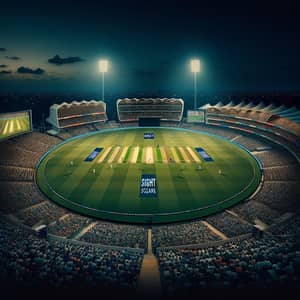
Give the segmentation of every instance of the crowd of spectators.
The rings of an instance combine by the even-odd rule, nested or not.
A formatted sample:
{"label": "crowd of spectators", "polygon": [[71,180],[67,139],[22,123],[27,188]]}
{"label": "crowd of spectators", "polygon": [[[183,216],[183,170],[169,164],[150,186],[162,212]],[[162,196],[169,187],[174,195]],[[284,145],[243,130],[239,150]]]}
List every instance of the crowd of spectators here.
{"label": "crowd of spectators", "polygon": [[168,246],[186,245],[193,244],[205,243],[205,242],[218,240],[221,238],[215,234],[204,225],[201,221],[192,221],[194,222],[176,224],[172,224],[156,226],[152,226],[152,242],[153,248]]}
{"label": "crowd of spectators", "polygon": [[76,286],[77,284],[81,286],[92,286],[102,285],[105,287],[113,287],[118,288],[118,286],[133,289],[136,287],[138,275],[140,270],[143,253],[139,253],[126,250],[122,250],[106,249],[88,244],[76,243],[65,240],[54,240],[40,239],[20,228],[7,223],[0,219],[0,281],[2,286],[5,283],[12,284],[15,288],[19,286],[35,286],[44,285],[48,287],[57,287]]}
{"label": "crowd of spectators", "polygon": [[55,235],[63,237],[69,238],[75,233],[79,231],[83,226],[87,226],[91,221],[91,219],[76,214],[70,213],[72,214],[67,214],[67,215],[60,218],[48,226],[48,232]]}
{"label": "crowd of spectators", "polygon": [[292,165],[280,166],[276,167],[266,168],[264,170],[264,176],[265,181],[289,181],[296,180],[300,181],[300,168],[298,164],[294,164]]}
{"label": "crowd of spectators", "polygon": [[201,124],[194,124],[184,123],[182,126],[182,128],[190,129],[194,130],[198,130],[221,136],[222,137],[229,139],[231,139],[239,135],[239,132],[235,130],[227,128],[222,128],[214,126]]}
{"label": "crowd of spectators", "polygon": [[37,190],[35,184],[32,182],[22,181],[18,182],[12,181],[0,181],[0,210],[5,213],[13,213],[19,210],[23,209],[41,202],[45,200],[40,194]]}
{"label": "crowd of spectators", "polygon": [[268,207],[268,206],[262,203],[253,200],[249,200],[244,203],[239,204],[233,207],[231,210],[249,222],[254,224],[257,219],[267,224],[268,225],[272,224],[276,219],[280,217],[281,214],[277,211]]}
{"label": "crowd of spectators", "polygon": [[137,248],[141,248],[145,249],[147,242],[147,233],[145,228],[141,226],[133,225],[120,224],[104,222],[99,221],[84,234],[80,239],[82,241],[101,244],[106,245],[113,245],[117,246]]}
{"label": "crowd of spectators", "polygon": [[43,224],[48,224],[58,219],[67,213],[67,210],[64,209],[54,204],[49,201],[45,201],[37,205],[32,206],[18,212],[16,215],[19,219],[23,221],[25,225],[32,226],[42,223]]}
{"label": "crowd of spectators", "polygon": [[280,213],[296,211],[299,207],[299,203],[297,195],[300,195],[300,188],[299,181],[265,181],[260,191],[254,196],[252,200],[255,200],[262,203],[266,205],[271,209],[279,211]]}
{"label": "crowd of spectators", "polygon": [[294,157],[286,151],[278,149],[273,148],[272,150],[262,151],[256,152],[255,155],[261,162],[263,166],[263,167],[282,166],[296,163],[296,161]]}
{"label": "crowd of spectators", "polygon": [[233,237],[252,232],[253,226],[237,217],[230,214],[225,211],[224,212],[214,215],[210,216],[206,218],[206,221],[224,234],[228,237]]}
{"label": "crowd of spectators", "polygon": [[278,287],[287,285],[296,287],[299,283],[300,265],[300,254],[299,249],[295,249],[294,244],[287,240],[278,240],[274,238],[263,238],[259,239],[252,238],[241,241],[235,242],[232,241],[218,246],[203,249],[195,249],[189,250],[181,249],[159,250],[158,254],[162,285],[166,294],[177,295],[180,293],[187,294],[195,289],[202,288],[216,288],[221,287],[225,288]]}
{"label": "crowd of spectators", "polygon": [[16,144],[11,142],[11,140],[7,140],[0,143],[0,165],[6,165],[23,167],[28,168],[35,168],[36,164],[38,161],[41,155],[41,153],[26,150],[20,147]]}
{"label": "crowd of spectators", "polygon": [[244,135],[239,135],[234,141],[240,144],[248,149],[248,150],[253,151],[262,147],[264,148],[269,147],[266,143],[254,136],[255,137],[251,137],[249,134],[248,136]]}
{"label": "crowd of spectators", "polygon": [[0,181],[33,181],[34,179],[35,170],[32,168],[27,168],[14,166],[4,165],[0,165]]}
{"label": "crowd of spectators", "polygon": [[286,221],[283,222],[277,225],[270,227],[270,231],[273,235],[277,235],[286,236],[299,242],[300,232],[300,213],[296,214]]}

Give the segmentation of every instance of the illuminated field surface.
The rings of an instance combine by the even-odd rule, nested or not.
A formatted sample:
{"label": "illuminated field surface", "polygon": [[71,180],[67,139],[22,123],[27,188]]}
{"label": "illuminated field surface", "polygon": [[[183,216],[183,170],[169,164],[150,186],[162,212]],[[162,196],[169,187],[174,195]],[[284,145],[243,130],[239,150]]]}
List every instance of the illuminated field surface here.
{"label": "illuminated field surface", "polygon": [[208,215],[227,208],[248,197],[257,189],[261,179],[261,171],[258,163],[251,154],[237,144],[221,138],[201,132],[170,128],[150,128],[146,127],[110,130],[79,136],[62,143],[49,151],[40,161],[37,171],[37,182],[40,188],[49,198],[63,206],[90,216],[116,221],[136,223],[164,223],[192,219]]}

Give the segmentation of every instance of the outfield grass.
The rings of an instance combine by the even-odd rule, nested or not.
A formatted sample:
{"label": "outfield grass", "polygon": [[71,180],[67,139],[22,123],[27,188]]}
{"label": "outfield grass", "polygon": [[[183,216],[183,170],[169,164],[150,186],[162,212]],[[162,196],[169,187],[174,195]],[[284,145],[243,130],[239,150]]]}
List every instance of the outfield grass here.
{"label": "outfield grass", "polygon": [[[250,196],[257,188],[261,179],[261,173],[257,161],[246,151],[235,144],[221,138],[193,131],[163,128],[129,128],[118,130],[110,130],[73,139],[59,145],[53,149],[41,160],[37,172],[37,181],[42,191],[59,204],[87,215],[111,220],[138,223],[160,223],[185,220],[204,216],[224,209]],[[155,174],[157,179],[157,185],[158,198],[146,198],[140,197],[140,182],[142,174]],[[193,148],[202,147],[213,158],[213,162],[205,162]],[[96,147],[104,148],[100,154],[91,162],[83,161]],[[151,131],[156,137],[152,140],[144,140],[143,133]],[[122,163],[117,163],[124,147],[129,147]],[[137,161],[133,163],[132,158],[136,146],[139,147]],[[153,152],[154,163],[150,163],[145,154]],[[113,147],[105,159],[101,162],[101,155],[105,155],[105,149]],[[161,149],[165,149],[168,160],[164,164]],[[108,163],[115,151],[114,162]],[[152,146],[152,152],[142,150]],[[192,154],[187,150],[187,146],[193,150]],[[195,161],[195,156],[200,158],[200,162]],[[222,176],[217,172],[222,170]],[[73,160],[73,167],[69,164]],[[197,168],[201,164],[201,171]],[[116,153],[117,146],[120,150]]]}

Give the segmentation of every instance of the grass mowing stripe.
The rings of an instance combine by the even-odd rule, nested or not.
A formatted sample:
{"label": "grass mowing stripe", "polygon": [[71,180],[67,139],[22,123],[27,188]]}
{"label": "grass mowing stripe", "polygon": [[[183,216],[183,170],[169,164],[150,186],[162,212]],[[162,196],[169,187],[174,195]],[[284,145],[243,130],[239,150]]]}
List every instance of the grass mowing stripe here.
{"label": "grass mowing stripe", "polygon": [[115,211],[120,211],[119,200],[120,202],[120,196],[121,196],[124,185],[126,185],[126,178],[128,170],[129,169],[127,164],[121,164],[113,170],[113,174],[107,187],[103,195],[102,204],[103,207],[109,208]]}
{"label": "grass mowing stripe", "polygon": [[192,193],[185,177],[183,173],[183,171],[181,171],[180,166],[179,164],[170,164],[169,166],[171,175],[177,196],[180,199],[188,199],[185,203],[181,202],[180,203],[181,209],[185,207],[185,209],[188,207],[193,208],[191,207],[196,207],[197,203],[197,201],[194,197],[193,193]]}
{"label": "grass mowing stripe", "polygon": [[200,163],[202,162],[199,157],[193,150],[191,147],[187,146],[186,148],[191,156],[195,162]]}
{"label": "grass mowing stripe", "polygon": [[166,149],[164,147],[160,147],[160,149],[162,157],[162,162],[164,163],[168,163],[169,160],[167,154]]}
{"label": "grass mowing stripe", "polygon": [[107,147],[109,148],[105,148],[102,152],[102,154],[101,152],[97,161],[98,164],[102,163],[106,158],[109,154],[112,148],[113,147]]}
{"label": "grass mowing stripe", "polygon": [[[44,165],[47,178],[46,179],[51,186],[53,188],[59,193],[63,193],[67,190],[73,189],[76,184],[84,171],[89,165],[89,163],[82,160],[75,159],[78,154],[78,148],[71,145],[66,145],[67,151],[68,154],[62,155],[58,155],[55,153],[53,157],[52,154],[53,152],[43,160],[42,164]],[[93,139],[89,141],[85,141],[84,146],[88,148],[93,148],[94,143]],[[73,166],[69,165],[72,160],[73,162]],[[57,174],[62,174],[58,177]]]}
{"label": "grass mowing stripe", "polygon": [[178,148],[179,147],[174,147],[175,150],[180,161],[180,162],[185,163],[185,161],[181,153]]}
{"label": "grass mowing stripe", "polygon": [[191,162],[189,157],[187,153],[186,152],[183,147],[179,146],[178,148],[183,158],[186,163],[190,163]]}
{"label": "grass mowing stripe", "polygon": [[112,163],[117,161],[117,159],[116,159],[118,154],[120,151],[120,146],[116,146],[113,151],[110,157],[107,162],[111,164]]}
{"label": "grass mowing stripe", "polygon": [[162,157],[161,152],[159,147],[156,147],[156,158],[157,162],[161,163],[162,161]]}
{"label": "grass mowing stripe", "polygon": [[89,205],[90,207],[98,209],[102,209],[103,208],[102,204],[102,200],[105,192],[111,180],[111,178],[113,174],[113,169],[112,167],[111,169],[109,165],[102,163],[104,164],[97,165],[96,174],[96,179],[92,185],[91,186],[88,192],[83,196],[84,202],[85,203]]}
{"label": "grass mowing stripe", "polygon": [[126,155],[128,148],[128,146],[125,146],[122,150],[122,146],[121,148],[119,152],[118,158],[117,156],[116,158],[117,162],[119,163],[123,163],[125,155]]}
{"label": "grass mowing stripe", "polygon": [[139,189],[141,173],[141,167],[137,164],[127,164],[128,170],[126,177],[126,189],[123,189],[121,194],[120,197],[119,205],[119,209],[124,211],[127,212],[139,211],[140,207]]}
{"label": "grass mowing stripe", "polygon": [[143,154],[143,148],[140,147],[139,150],[137,159],[137,163],[141,163]]}
{"label": "grass mowing stripe", "polygon": [[131,152],[132,147],[130,146],[129,146],[126,153],[125,158],[124,156],[124,161],[122,162],[127,163]]}
{"label": "grass mowing stripe", "polygon": [[179,163],[180,161],[180,160],[175,149],[175,147],[171,147],[170,150],[171,153],[173,157],[173,160],[176,162],[174,163]]}
{"label": "grass mowing stripe", "polygon": [[134,163],[134,165],[137,161],[138,156],[140,147],[138,146],[137,146],[133,148],[132,154],[130,159],[130,163]]}
{"label": "grass mowing stripe", "polygon": [[90,166],[88,169],[82,170],[81,176],[79,181],[78,183],[78,180],[76,185],[71,191],[68,195],[68,199],[72,200],[73,201],[82,202],[83,195],[85,195],[90,189],[93,184],[97,179],[97,175],[93,173],[93,169],[96,169],[98,165],[97,166],[96,161],[94,161]]}

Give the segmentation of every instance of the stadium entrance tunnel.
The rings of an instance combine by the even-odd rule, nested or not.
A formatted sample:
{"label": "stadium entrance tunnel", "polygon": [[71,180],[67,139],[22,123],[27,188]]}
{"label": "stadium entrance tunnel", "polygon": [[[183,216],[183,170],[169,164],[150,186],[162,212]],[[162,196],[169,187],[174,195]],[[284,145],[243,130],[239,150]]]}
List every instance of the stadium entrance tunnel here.
{"label": "stadium entrance tunnel", "polygon": [[251,196],[257,190],[262,178],[262,173],[260,164],[248,150],[236,143],[214,135],[199,131],[187,130],[178,128],[138,127],[107,130],[81,135],[62,142],[51,149],[41,158],[37,166],[37,183],[41,191],[49,198],[60,205],[80,213],[97,218],[121,222],[136,223],[165,223],[188,220],[206,216],[223,210]]}

